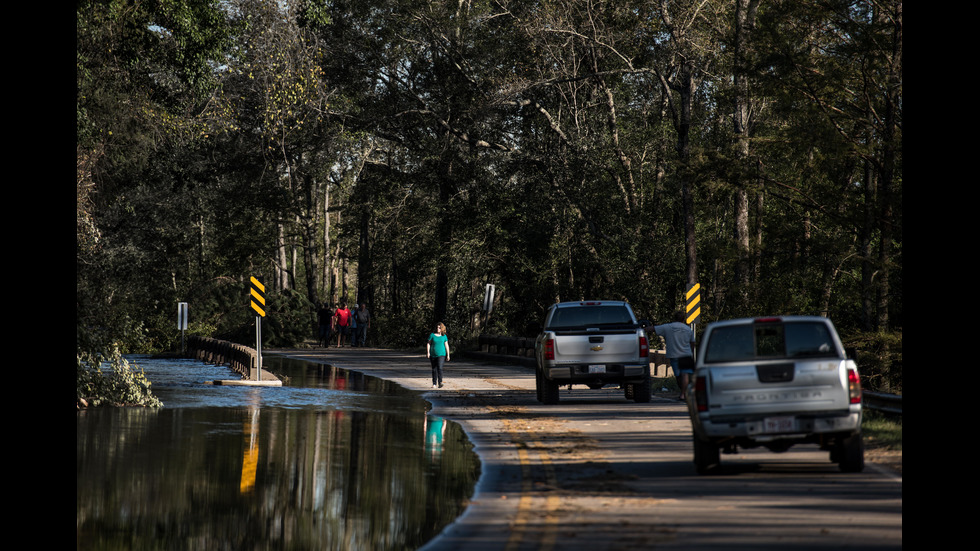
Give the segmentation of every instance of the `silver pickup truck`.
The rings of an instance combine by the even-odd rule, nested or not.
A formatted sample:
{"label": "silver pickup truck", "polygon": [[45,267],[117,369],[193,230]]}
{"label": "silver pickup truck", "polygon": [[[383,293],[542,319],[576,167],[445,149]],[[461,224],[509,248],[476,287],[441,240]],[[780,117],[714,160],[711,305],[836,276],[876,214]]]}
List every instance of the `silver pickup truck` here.
{"label": "silver pickup truck", "polygon": [[860,472],[864,465],[864,451],[861,434],[862,411],[860,383],[856,363],[847,357],[834,325],[827,318],[796,316],[731,320],[709,324],[704,331],[696,361],[694,376],[687,393],[687,403],[693,429],[694,461],[699,474],[714,472],[720,468],[720,451],[735,453],[737,446],[748,448],[762,446],[781,453],[797,443],[815,443],[830,452],[830,458],[845,472]]}
{"label": "silver pickup truck", "polygon": [[644,327],[650,322],[637,320],[630,304],[620,301],[557,302],[548,309],[543,328],[535,340],[537,398],[541,403],[554,404],[559,403],[559,387],[565,385],[582,384],[596,390],[610,384],[618,384],[628,398],[638,402],[650,402],[651,388],[649,362],[649,345]]}

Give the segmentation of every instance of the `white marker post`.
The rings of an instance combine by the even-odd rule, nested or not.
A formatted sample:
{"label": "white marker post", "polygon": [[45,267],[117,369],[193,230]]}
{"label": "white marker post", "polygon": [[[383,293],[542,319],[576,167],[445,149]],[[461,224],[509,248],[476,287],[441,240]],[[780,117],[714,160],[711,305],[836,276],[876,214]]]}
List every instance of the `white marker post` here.
{"label": "white marker post", "polygon": [[184,333],[188,327],[188,302],[178,302],[177,319],[177,327],[181,332],[181,354],[185,353],[185,337]]}

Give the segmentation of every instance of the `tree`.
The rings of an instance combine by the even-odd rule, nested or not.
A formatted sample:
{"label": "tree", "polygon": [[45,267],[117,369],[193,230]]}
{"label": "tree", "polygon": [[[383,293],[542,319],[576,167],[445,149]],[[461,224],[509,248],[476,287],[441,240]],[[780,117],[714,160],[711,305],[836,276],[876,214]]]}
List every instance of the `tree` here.
{"label": "tree", "polygon": [[[817,159],[824,165],[806,179],[819,184],[821,175],[831,187],[797,188],[800,199],[835,217],[830,222],[850,235],[859,235],[858,247],[850,251],[851,258],[860,259],[863,282],[864,326],[871,329],[873,316],[867,311],[876,306],[876,325],[886,331],[890,313],[895,310],[890,284],[892,272],[902,264],[891,253],[900,248],[901,238],[892,228],[900,227],[902,102],[901,98],[902,2],[841,2],[817,3],[776,2],[760,21],[765,41],[771,46],[771,54],[760,59],[762,74],[775,91],[776,109],[793,115],[780,133],[793,148],[785,156],[797,163],[805,159]],[[788,190],[795,189],[783,182],[773,181]],[[843,210],[828,207],[839,202]]]}
{"label": "tree", "polygon": [[[119,352],[135,342],[148,347],[149,325],[140,304],[153,306],[168,295],[167,286],[145,276],[167,261],[165,252],[154,248],[160,241],[148,242],[127,234],[135,211],[133,198],[143,195],[143,175],[154,171],[154,159],[171,144],[193,142],[209,124],[207,118],[196,115],[207,100],[212,80],[211,62],[221,54],[229,31],[217,2],[199,0],[136,2],[110,1],[80,1],[77,5],[76,49],[77,201],[77,274],[76,299],[77,341],[77,386],[79,398],[94,398],[94,402],[106,401],[158,405],[140,374],[133,373]],[[140,225],[140,230],[158,231],[158,226]],[[113,368],[111,374],[101,372],[105,363]]]}
{"label": "tree", "polygon": [[[402,0],[238,0],[223,3],[177,0],[149,2],[84,2],[79,5],[78,102],[79,178],[79,302],[101,309],[135,334],[160,333],[177,297],[207,297],[207,331],[234,336],[246,322],[231,312],[248,274],[262,276],[281,297],[284,323],[313,324],[314,304],[331,299],[367,301],[378,316],[375,327],[408,342],[436,318],[455,328],[519,333],[554,300],[600,297],[628,298],[647,318],[666,316],[679,305],[687,282],[702,281],[710,317],[787,312],[820,312],[837,317],[865,308],[868,327],[901,324],[901,3],[855,0],[814,3],[771,0],[638,2],[471,0],[421,3]],[[499,299],[489,329],[476,316],[485,283],[495,283]],[[290,339],[309,330],[283,327]],[[157,327],[139,329],[133,318]]]}

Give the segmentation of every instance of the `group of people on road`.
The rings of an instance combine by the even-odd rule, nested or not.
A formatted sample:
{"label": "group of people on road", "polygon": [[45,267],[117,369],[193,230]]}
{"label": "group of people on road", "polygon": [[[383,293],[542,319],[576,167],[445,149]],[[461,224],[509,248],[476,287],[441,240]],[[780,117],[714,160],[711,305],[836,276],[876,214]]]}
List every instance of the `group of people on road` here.
{"label": "group of people on road", "polygon": [[[686,399],[686,389],[694,368],[693,352],[695,348],[695,335],[692,329],[686,322],[686,317],[684,311],[676,311],[672,322],[653,326],[654,333],[664,339],[667,358],[672,368],[680,388],[680,400]],[[430,360],[433,387],[443,388],[443,379],[444,363],[450,360],[451,353],[445,323],[440,322],[435,325],[434,332],[429,334],[426,343],[426,357]]]}
{"label": "group of people on road", "polygon": [[[346,302],[342,302],[333,309],[326,301],[318,311],[318,345],[328,348],[334,335],[337,339],[336,347],[341,347],[347,341],[351,347],[366,346],[367,334],[371,321],[371,317],[365,303],[361,303],[354,311],[348,309]],[[434,332],[429,335],[426,344],[426,357],[430,360],[432,371],[432,382],[434,387],[442,388],[444,363],[450,360],[451,350],[445,324],[441,322],[435,325]]]}
{"label": "group of people on road", "polygon": [[334,310],[328,303],[324,303],[318,312],[318,323],[319,327],[318,344],[328,348],[334,334],[337,338],[336,346],[341,347],[346,343],[351,347],[366,346],[368,331],[370,327],[371,317],[365,303],[361,303],[355,310],[348,309],[346,302],[341,302]]}
{"label": "group of people on road", "polygon": [[[680,388],[680,399],[685,400],[686,389],[694,368],[693,353],[695,346],[695,335],[693,330],[685,321],[685,315],[683,311],[676,311],[672,322],[654,326],[654,333],[664,338],[667,358],[672,368]],[[434,332],[429,335],[426,342],[426,357],[430,360],[433,387],[443,388],[443,380],[444,363],[450,360],[451,353],[445,323],[440,322],[435,325]]]}
{"label": "group of people on road", "polygon": [[[370,326],[371,317],[365,303],[361,303],[354,311],[348,309],[346,302],[342,302],[333,310],[326,302],[318,312],[319,334],[318,344],[328,348],[333,335],[336,335],[338,349],[347,341],[351,347],[366,346],[368,330]],[[686,390],[694,368],[693,352],[696,346],[694,330],[685,322],[685,315],[683,311],[676,311],[672,322],[653,326],[654,333],[664,339],[667,358],[671,366],[680,389],[680,400],[686,399]],[[426,340],[426,357],[430,360],[433,387],[443,388],[443,375],[445,362],[450,360],[451,352],[445,323],[438,322]]]}

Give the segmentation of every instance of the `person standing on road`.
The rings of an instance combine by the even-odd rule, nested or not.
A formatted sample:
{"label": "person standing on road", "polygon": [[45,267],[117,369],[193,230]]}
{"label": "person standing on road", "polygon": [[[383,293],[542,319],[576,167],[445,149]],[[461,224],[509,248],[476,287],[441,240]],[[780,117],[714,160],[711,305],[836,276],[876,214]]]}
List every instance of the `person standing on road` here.
{"label": "person standing on road", "polygon": [[351,313],[345,302],[342,302],[340,306],[336,311],[334,316],[336,329],[338,338],[338,348],[341,347],[342,343],[349,335],[350,317]]}
{"label": "person standing on road", "polygon": [[659,336],[663,337],[666,349],[666,355],[680,387],[680,399],[685,401],[688,382],[693,374],[693,350],[695,346],[695,336],[693,331],[685,322],[685,312],[678,310],[674,315],[674,322],[654,326],[654,332]]}
{"label": "person standing on road", "polygon": [[351,310],[351,314],[349,318],[349,343],[351,347],[357,347],[358,345],[357,339],[359,335],[358,330],[358,324],[356,319],[354,315],[354,310]]}
{"label": "person standing on road", "polygon": [[318,345],[322,345],[324,348],[328,347],[329,343],[333,314],[333,312],[330,308],[328,303],[324,302],[322,306],[318,311]]}
{"label": "person standing on road", "polygon": [[357,325],[357,335],[356,340],[359,346],[363,347],[366,346],[366,339],[368,330],[370,326],[370,314],[365,303],[361,303],[353,315]]}
{"label": "person standing on road", "polygon": [[450,360],[450,347],[446,333],[446,326],[440,322],[436,327],[435,332],[430,334],[426,346],[426,356],[430,361],[432,369],[432,377],[433,387],[438,386],[440,389],[443,385],[443,370],[444,362]]}

